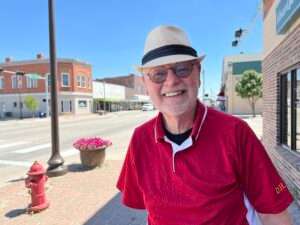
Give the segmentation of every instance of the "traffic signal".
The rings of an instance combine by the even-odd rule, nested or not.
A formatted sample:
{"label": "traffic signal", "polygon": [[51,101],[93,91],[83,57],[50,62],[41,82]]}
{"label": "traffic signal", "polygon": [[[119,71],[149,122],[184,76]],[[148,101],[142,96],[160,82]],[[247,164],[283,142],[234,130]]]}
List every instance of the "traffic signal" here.
{"label": "traffic signal", "polygon": [[235,31],[235,38],[240,38],[242,36],[243,30],[241,28]]}
{"label": "traffic signal", "polygon": [[238,44],[238,40],[234,40],[233,42],[232,40],[232,47],[236,47]]}

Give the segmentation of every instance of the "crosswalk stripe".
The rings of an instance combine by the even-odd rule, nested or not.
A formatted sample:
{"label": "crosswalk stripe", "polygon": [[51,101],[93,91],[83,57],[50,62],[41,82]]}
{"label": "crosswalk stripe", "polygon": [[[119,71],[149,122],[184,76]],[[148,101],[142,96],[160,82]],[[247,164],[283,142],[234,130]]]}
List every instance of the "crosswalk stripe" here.
{"label": "crosswalk stripe", "polygon": [[20,145],[29,143],[27,142],[13,142],[15,143],[2,144],[0,145],[0,149],[3,148],[11,147]]}
{"label": "crosswalk stripe", "polygon": [[20,161],[4,160],[0,160],[0,164],[9,165],[17,166],[30,167],[32,164],[32,162],[24,161]]}
{"label": "crosswalk stripe", "polygon": [[14,153],[22,154],[36,151],[47,148],[51,147],[51,143],[49,143],[45,144],[38,145],[31,147],[27,148],[14,151]]}

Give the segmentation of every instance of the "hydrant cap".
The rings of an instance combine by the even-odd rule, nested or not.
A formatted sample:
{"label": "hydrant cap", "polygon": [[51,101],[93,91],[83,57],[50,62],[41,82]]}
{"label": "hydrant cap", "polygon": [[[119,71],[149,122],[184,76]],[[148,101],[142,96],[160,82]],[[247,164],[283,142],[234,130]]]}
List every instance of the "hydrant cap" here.
{"label": "hydrant cap", "polygon": [[26,174],[31,175],[38,175],[45,174],[45,170],[41,164],[36,161],[35,161],[31,167],[30,168],[29,172]]}

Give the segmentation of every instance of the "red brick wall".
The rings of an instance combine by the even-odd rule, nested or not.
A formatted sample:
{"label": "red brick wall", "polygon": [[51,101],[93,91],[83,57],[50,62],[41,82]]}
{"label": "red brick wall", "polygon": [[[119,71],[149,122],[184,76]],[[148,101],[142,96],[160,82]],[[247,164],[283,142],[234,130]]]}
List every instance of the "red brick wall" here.
{"label": "red brick wall", "polygon": [[147,95],[145,88],[143,84],[142,79],[141,77],[133,74],[131,74],[127,76],[114,77],[110,78],[98,79],[101,81],[105,80],[105,82],[115,84],[122,85],[133,90],[135,92],[129,91],[135,94],[143,95]]}
{"label": "red brick wall", "polygon": [[[57,62],[57,83],[59,91],[66,91],[75,92],[73,91],[92,93],[92,77],[91,66],[79,63],[65,62]],[[38,80],[37,88],[26,88],[26,78],[22,76],[22,88],[18,89],[12,89],[11,77],[14,75],[8,73],[4,73],[4,89],[0,89],[0,93],[19,93],[17,92],[26,93],[37,93],[45,91],[45,80]],[[50,73],[49,63],[33,63],[32,64],[8,65],[1,65],[5,70],[16,71],[23,71],[26,73],[37,73],[43,76],[48,73]],[[86,76],[86,81],[89,80],[90,84],[88,88],[80,88],[76,87],[76,75],[79,74]],[[70,77],[70,87],[61,87],[61,72],[69,73]]]}
{"label": "red brick wall", "polygon": [[[71,82],[73,89],[73,91],[77,92],[92,93],[92,72],[91,67],[86,65],[80,64],[73,64],[73,68],[72,66],[73,71],[73,75],[70,82]],[[76,78],[78,75],[85,76],[86,80],[86,86],[85,88],[79,87],[77,87],[77,83]]]}
{"label": "red brick wall", "polygon": [[[18,89],[12,89],[12,79],[13,74],[3,72],[4,78],[4,89],[0,90],[0,93],[17,93],[15,92],[19,91],[22,93],[33,93],[44,92],[45,90],[44,80],[40,80],[36,81],[38,82],[37,88],[26,88],[26,78],[24,77],[20,77],[18,78],[22,80],[22,88]],[[3,69],[11,71],[23,71],[26,73],[37,73],[43,75],[49,71],[49,69],[48,64],[26,64],[24,65],[19,65],[13,66],[15,65],[9,66],[3,66]]]}
{"label": "red brick wall", "polygon": [[[121,85],[125,86],[129,88],[134,88],[134,76],[136,75],[131,74],[127,76],[112,77],[110,78],[104,78],[105,82],[113,84]],[[100,79],[101,81],[103,80],[101,79]]]}

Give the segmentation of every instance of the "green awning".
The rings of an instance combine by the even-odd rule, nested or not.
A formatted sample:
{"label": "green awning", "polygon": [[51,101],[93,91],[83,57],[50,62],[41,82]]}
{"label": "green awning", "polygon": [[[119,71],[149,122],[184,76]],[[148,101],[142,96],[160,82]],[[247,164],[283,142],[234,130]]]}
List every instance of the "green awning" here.
{"label": "green awning", "polygon": [[32,73],[26,73],[25,76],[31,78],[29,79],[37,80],[42,79],[46,79],[38,74]]}

